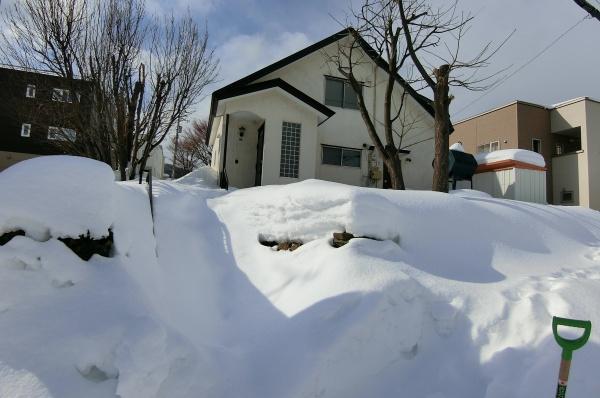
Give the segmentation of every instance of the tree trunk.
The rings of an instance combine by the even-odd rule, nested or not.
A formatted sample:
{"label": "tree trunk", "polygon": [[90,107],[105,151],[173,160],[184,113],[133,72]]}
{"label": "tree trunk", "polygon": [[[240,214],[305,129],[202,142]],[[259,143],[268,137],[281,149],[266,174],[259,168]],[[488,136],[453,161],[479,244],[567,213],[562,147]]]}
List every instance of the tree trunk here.
{"label": "tree trunk", "polygon": [[[391,185],[392,185],[392,189],[399,190],[405,190],[405,186],[403,177],[402,168],[401,162],[397,153],[392,154],[387,153],[384,162],[387,167]],[[394,151],[396,149],[391,149]]]}
{"label": "tree trunk", "polygon": [[447,192],[449,188],[448,183],[449,172],[448,168],[449,158],[449,140],[450,128],[449,107],[451,99],[449,97],[449,81],[450,65],[441,65],[438,69],[434,69],[434,74],[436,79],[436,83],[434,93],[434,102],[435,118],[434,122],[435,136],[435,148],[434,169],[432,191]]}

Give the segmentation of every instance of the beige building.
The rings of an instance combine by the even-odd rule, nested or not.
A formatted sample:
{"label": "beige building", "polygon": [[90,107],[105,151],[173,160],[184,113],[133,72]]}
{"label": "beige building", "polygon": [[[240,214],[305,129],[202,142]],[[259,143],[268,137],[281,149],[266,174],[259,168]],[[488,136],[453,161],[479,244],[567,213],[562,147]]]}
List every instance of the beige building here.
{"label": "beige building", "polygon": [[504,149],[525,149],[534,151],[543,155],[547,166],[547,199],[550,204],[579,205],[600,210],[600,146],[600,102],[587,97],[581,97],[548,107],[521,101],[517,101],[466,119],[454,124],[455,130],[450,139],[452,143],[461,142],[465,150],[472,153],[486,152]]}

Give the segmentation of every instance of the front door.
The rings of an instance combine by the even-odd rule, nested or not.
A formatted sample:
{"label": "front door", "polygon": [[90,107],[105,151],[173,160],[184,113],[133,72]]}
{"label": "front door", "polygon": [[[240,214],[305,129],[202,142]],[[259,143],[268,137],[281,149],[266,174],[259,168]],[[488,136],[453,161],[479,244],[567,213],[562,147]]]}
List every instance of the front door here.
{"label": "front door", "polygon": [[264,141],[264,122],[258,129],[257,151],[256,158],[255,182],[254,186],[261,186],[262,172],[263,153]]}

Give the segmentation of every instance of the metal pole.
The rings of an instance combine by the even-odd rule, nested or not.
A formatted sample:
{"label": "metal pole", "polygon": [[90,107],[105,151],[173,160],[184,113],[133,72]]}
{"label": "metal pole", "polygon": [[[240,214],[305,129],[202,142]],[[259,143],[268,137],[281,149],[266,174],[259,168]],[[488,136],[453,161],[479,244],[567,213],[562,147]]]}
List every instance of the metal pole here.
{"label": "metal pole", "polygon": [[171,179],[173,179],[175,175],[176,163],[176,157],[178,146],[178,140],[179,134],[182,128],[180,125],[180,121],[178,119],[178,125],[177,125],[175,141],[174,149],[171,175]]}

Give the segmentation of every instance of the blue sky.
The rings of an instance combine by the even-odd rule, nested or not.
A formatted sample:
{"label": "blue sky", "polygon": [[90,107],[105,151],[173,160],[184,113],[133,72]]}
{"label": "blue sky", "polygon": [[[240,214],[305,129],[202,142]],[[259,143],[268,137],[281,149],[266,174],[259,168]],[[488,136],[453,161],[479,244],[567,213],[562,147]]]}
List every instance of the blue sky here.
{"label": "blue sky", "polygon": [[[352,1],[359,4],[360,0],[146,0],[149,11],[159,14],[191,12],[199,23],[207,22],[212,43],[221,62],[219,82],[208,89],[207,95],[217,88],[340,30],[341,26],[333,17],[343,21]],[[494,90],[484,93],[455,89],[451,111],[455,121],[510,102],[518,99],[548,105],[581,96],[600,98],[600,80],[597,76],[600,63],[600,21],[587,19],[556,43],[543,55]],[[493,59],[489,72],[513,65],[508,73],[515,71],[560,35],[584,17],[585,13],[571,0],[460,0],[460,8],[476,15],[470,33],[463,45],[466,54],[473,53],[488,41],[500,42],[516,28],[516,33]],[[200,118],[208,116],[208,98],[198,104],[194,117]],[[8,3],[21,0],[1,0],[4,8]],[[599,6],[600,0],[590,0]],[[430,92],[424,91],[424,95],[431,96]],[[450,0],[431,0],[445,2]]]}
{"label": "blue sky", "polygon": [[[350,0],[193,0],[176,0],[172,1],[150,0],[149,6],[161,12],[173,10],[183,12],[189,7],[198,22],[207,21],[212,42],[221,61],[220,81],[208,91],[213,90],[325,37],[341,28],[335,18],[343,21],[350,6]],[[497,88],[481,97],[483,93],[454,89],[455,99],[452,106],[455,121],[500,105],[519,99],[548,105],[579,96],[600,97],[600,81],[596,78],[600,57],[600,22],[589,19],[584,21],[554,45],[544,54]],[[487,41],[501,41],[516,28],[516,33],[494,58],[490,71],[513,65],[508,73],[516,70],[570,27],[584,17],[585,13],[570,0],[460,0],[461,8],[476,15],[471,31],[464,44],[466,53],[476,51]],[[195,117],[206,117],[208,110],[208,99],[199,104]]]}

